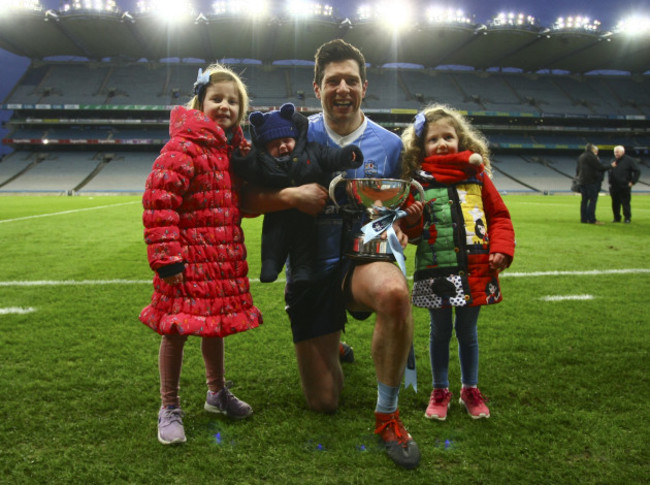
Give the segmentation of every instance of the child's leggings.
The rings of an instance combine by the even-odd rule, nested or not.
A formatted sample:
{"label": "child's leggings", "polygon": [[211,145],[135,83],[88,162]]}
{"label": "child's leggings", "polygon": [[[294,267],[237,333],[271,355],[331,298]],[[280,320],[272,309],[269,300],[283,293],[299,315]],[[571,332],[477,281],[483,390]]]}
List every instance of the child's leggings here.
{"label": "child's leggings", "polygon": [[461,371],[461,381],[464,386],[476,386],[478,382],[479,348],[478,343],[477,322],[481,306],[470,306],[468,307],[455,307],[455,321],[453,308],[430,309],[430,355],[434,388],[449,388],[449,379],[448,375],[450,350],[449,348],[452,335],[452,330],[455,326]]}
{"label": "child's leggings", "polygon": [[[174,335],[163,335],[159,353],[160,389],[162,406],[180,406],[179,390],[184,346],[188,336],[186,335],[172,334]],[[222,338],[216,337],[201,337],[201,349],[205,365],[207,386],[210,391],[216,392],[224,387],[224,343]]]}

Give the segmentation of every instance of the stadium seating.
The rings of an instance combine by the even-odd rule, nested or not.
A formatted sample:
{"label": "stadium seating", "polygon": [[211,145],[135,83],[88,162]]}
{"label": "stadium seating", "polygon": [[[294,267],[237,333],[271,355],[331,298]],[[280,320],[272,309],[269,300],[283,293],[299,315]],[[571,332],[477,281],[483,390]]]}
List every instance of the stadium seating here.
{"label": "stadium seating", "polygon": [[102,168],[102,170],[77,192],[81,194],[90,193],[137,193],[143,191],[147,176],[151,170],[155,155],[150,152],[118,152],[113,154],[113,159]]}
{"label": "stadium seating", "polygon": [[251,64],[247,66],[242,76],[247,84],[252,104],[256,106],[279,106],[285,102],[292,94],[289,88],[288,71],[284,69],[279,69],[266,66],[256,65]]}
{"label": "stadium seating", "polygon": [[[650,147],[650,133],[643,121],[650,111],[650,91],[646,77],[592,75],[588,76],[551,75],[459,70],[368,67],[369,88],[363,106],[368,116],[391,127],[404,127],[418,110],[432,102],[441,102],[465,111],[488,137],[494,153],[495,181],[500,189],[513,192],[569,192],[567,180],[575,169],[575,160],[588,141],[602,146],[601,159],[608,160],[614,145],[621,144],[632,147]],[[7,137],[17,150],[0,162],[0,192],[141,192],[148,172],[161,146],[168,138],[167,113],[173,105],[184,104],[189,100],[200,62],[166,63],[55,62],[35,61],[3,102],[15,108]],[[320,103],[313,93],[313,65],[268,64],[232,64],[248,86],[252,108],[263,110],[289,101],[308,111],[320,111]],[[647,148],[641,148],[635,155],[647,158]],[[49,147],[40,140],[51,140]],[[638,190],[650,187],[647,183]]]}
{"label": "stadium seating", "polygon": [[98,161],[94,159],[90,152],[48,152],[40,162],[12,181],[2,186],[1,190],[9,192],[68,193],[88,176],[97,165]]}

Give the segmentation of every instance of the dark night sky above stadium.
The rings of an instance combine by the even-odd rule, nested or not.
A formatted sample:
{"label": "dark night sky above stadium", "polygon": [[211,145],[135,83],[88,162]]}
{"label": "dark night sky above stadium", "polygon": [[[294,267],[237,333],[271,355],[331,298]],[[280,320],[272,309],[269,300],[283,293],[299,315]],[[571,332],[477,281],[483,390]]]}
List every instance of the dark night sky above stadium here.
{"label": "dark night sky above stadium", "polygon": [[[484,23],[502,12],[524,13],[535,17],[541,26],[550,26],[560,17],[581,15],[600,21],[605,30],[614,28],[620,20],[634,13],[650,16],[650,0],[562,0],[412,0],[412,4],[419,5],[423,8],[433,5],[461,9],[467,17],[474,16],[476,23]],[[306,0],[329,4],[335,7],[335,12],[341,17],[354,18],[359,5],[378,4],[381,0]],[[28,60],[12,55],[0,49],[0,62],[12,77],[14,69],[24,70],[28,64]],[[40,0],[45,9],[61,10],[66,0]],[[137,0],[115,0],[121,10],[136,11]],[[198,11],[208,11],[215,0],[190,0]],[[0,72],[0,100],[4,98],[7,80],[5,75]],[[290,0],[270,0],[278,4]]]}
{"label": "dark night sky above stadium", "polygon": [[[433,5],[448,6],[463,10],[467,16],[475,13],[477,21],[484,22],[503,11],[523,12],[534,16],[544,25],[551,25],[559,16],[586,15],[593,19],[597,19],[607,26],[614,24],[629,11],[644,11],[648,14],[650,4],[648,0],[501,0],[417,0],[412,3],[426,6]],[[341,16],[353,17],[359,5],[380,3],[378,0],[310,0],[335,6]],[[115,0],[123,10],[131,8],[135,5],[136,0]],[[202,5],[208,9],[214,0],[193,0],[195,6]],[[50,5],[58,5],[60,0],[41,0]]]}
{"label": "dark night sky above stadium", "polygon": [[[463,10],[467,16],[474,14],[477,21],[483,23],[502,12],[522,12],[533,16],[539,20],[542,25],[552,25],[559,16],[585,15],[593,19],[598,19],[605,25],[614,24],[629,11],[643,11],[647,14],[650,9],[650,2],[642,0],[621,0],[617,1],[605,0],[454,0],[425,0],[414,3],[427,6],[432,5],[447,6]],[[338,8],[340,12],[352,17],[359,5],[373,2],[362,0],[353,1],[345,0],[334,0],[329,3]]]}

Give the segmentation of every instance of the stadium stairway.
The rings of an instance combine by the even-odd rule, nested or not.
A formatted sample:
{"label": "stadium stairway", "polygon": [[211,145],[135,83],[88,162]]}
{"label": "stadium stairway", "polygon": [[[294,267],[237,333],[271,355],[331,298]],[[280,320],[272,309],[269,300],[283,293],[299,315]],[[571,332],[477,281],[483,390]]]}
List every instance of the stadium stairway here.
{"label": "stadium stairway", "polygon": [[113,154],[103,153],[96,153],[92,158],[88,158],[88,153],[76,153],[54,152],[49,154],[43,153],[35,153],[21,160],[18,153],[12,153],[5,157],[0,165],[0,192],[15,193],[50,193],[74,195],[89,183],[115,158]]}
{"label": "stadium stairway", "polygon": [[[18,166],[19,170],[8,177],[8,178],[0,182],[0,189],[5,186],[9,184],[34,167],[40,163],[47,158],[47,154],[37,153],[33,158],[33,160],[29,161],[26,165]],[[9,157],[14,154],[9,155],[1,161],[9,161]],[[6,163],[1,167],[3,168],[7,167],[8,163]]]}

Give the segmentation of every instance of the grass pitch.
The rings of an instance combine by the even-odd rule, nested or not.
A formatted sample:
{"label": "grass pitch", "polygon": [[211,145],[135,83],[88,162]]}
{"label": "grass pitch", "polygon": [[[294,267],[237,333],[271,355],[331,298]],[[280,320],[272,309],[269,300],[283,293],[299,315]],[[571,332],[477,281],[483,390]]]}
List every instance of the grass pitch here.
{"label": "grass pitch", "polygon": [[[648,384],[650,267],[646,242],[650,233],[650,197],[632,195],[633,224],[580,225],[578,196],[505,196],[516,230],[517,248],[514,264],[503,276],[504,303],[483,309],[479,320],[480,388],[488,397],[492,418],[473,422],[457,403],[460,375],[455,341],[452,345],[450,376],[455,397],[446,422],[432,422],[423,417],[432,384],[428,359],[428,313],[415,309],[419,393],[402,389],[399,406],[405,423],[422,450],[422,465],[412,472],[396,468],[377,445],[373,434],[376,385],[370,352],[372,321],[350,322],[344,339],[354,347],[357,362],[344,365],[346,382],[341,409],[332,417],[307,411],[301,392],[283,299],[283,284],[251,282],[255,304],[264,312],[264,326],[226,339],[226,376],[234,381],[233,391],[255,408],[253,419],[235,423],[204,412],[205,380],[197,338],[187,342],[181,386],[187,444],[165,448],[156,440],[156,419],[159,403],[157,361],[159,337],[136,319],[151,296],[151,276],[142,239],[141,208],[139,197],[0,197],[0,240],[3,253],[0,277],[0,385],[0,484],[137,484],[160,483],[197,484],[375,484],[379,483],[586,484],[646,483],[650,478],[650,388]],[[258,278],[261,218],[244,220],[252,279]],[[597,218],[610,221],[609,197],[600,197]],[[414,249],[409,247],[407,264],[412,269]]]}

